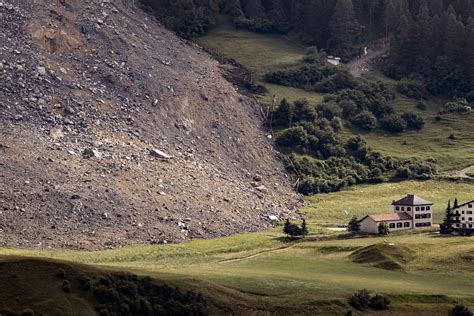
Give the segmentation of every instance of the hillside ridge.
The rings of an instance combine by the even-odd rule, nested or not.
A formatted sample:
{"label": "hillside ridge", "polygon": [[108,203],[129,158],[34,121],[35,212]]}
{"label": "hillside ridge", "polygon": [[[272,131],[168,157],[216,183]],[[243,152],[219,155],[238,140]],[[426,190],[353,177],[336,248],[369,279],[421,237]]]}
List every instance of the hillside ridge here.
{"label": "hillside ridge", "polygon": [[223,78],[226,69],[196,45],[179,38],[141,10],[135,1],[85,0],[38,0],[29,2],[9,0],[0,2],[0,42],[3,48],[0,52],[0,132],[0,175],[0,245],[12,247],[60,247],[93,249],[137,243],[179,242],[194,238],[223,236],[238,232],[262,230],[272,225],[267,216],[294,216],[291,210],[301,203],[301,198],[295,194],[273,147],[263,132],[256,103]]}

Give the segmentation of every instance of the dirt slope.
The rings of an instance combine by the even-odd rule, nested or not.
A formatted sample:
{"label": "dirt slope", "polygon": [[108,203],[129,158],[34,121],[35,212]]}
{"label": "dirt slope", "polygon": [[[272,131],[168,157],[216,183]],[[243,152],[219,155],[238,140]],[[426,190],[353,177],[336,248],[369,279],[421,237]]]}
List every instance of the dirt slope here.
{"label": "dirt slope", "polygon": [[271,225],[268,214],[284,218],[301,199],[291,191],[291,185],[270,143],[260,128],[257,105],[223,78],[224,69],[207,54],[194,45],[178,38],[146,14],[131,0],[0,0],[0,232],[0,246],[102,248],[142,242],[179,242],[194,237],[211,237],[263,229]]}

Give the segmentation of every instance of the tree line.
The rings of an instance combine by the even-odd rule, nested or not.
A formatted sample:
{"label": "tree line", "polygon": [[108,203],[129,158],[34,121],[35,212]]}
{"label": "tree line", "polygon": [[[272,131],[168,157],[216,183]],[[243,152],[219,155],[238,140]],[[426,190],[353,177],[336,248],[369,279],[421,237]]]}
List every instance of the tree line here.
{"label": "tree line", "polygon": [[235,25],[256,32],[290,34],[308,45],[314,45],[330,54],[339,56],[346,60],[358,55],[362,46],[380,39],[391,42],[390,55],[384,66],[385,73],[396,79],[407,78],[423,80],[431,94],[467,97],[474,101],[474,0],[295,0],[291,1],[275,0],[141,0],[144,5],[153,9],[156,15],[169,27],[173,29],[180,35],[188,38],[202,35],[216,25],[219,14],[225,14],[232,17]]}

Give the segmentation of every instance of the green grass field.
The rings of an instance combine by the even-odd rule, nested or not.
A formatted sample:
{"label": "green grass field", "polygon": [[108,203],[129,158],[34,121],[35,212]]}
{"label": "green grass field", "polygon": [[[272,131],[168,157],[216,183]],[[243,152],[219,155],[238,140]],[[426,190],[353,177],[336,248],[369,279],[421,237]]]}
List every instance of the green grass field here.
{"label": "green grass field", "polygon": [[320,194],[307,197],[307,206],[302,211],[307,214],[310,223],[316,223],[325,225],[346,224],[352,216],[357,216],[359,219],[368,214],[372,214],[389,213],[393,212],[391,201],[400,199],[407,194],[416,194],[434,203],[433,208],[434,218],[434,222],[438,223],[442,222],[447,205],[449,199],[452,203],[457,196],[459,202],[471,200],[474,196],[474,181],[466,181],[430,180],[428,181],[407,181],[391,183],[385,183],[374,185],[360,185],[338,192],[326,194]]}
{"label": "green grass field", "polygon": [[[474,257],[474,239],[470,237],[439,237],[431,233],[411,234],[372,238],[340,239],[328,236],[312,235],[302,242],[287,242],[278,229],[269,232],[244,234],[215,240],[197,240],[183,245],[156,245],[128,247],[121,249],[91,252],[69,251],[37,251],[1,249],[0,256],[38,256],[91,264],[110,269],[124,269],[141,274],[149,275],[184,289],[193,289],[202,292],[212,303],[215,308],[225,307],[237,313],[260,314],[282,314],[294,311],[301,313],[345,314],[350,308],[347,304],[347,297],[352,293],[363,288],[389,295],[393,303],[389,313],[416,312],[426,315],[444,315],[456,300],[474,306],[472,261]],[[375,267],[370,262],[354,263],[351,255],[355,250],[373,245],[376,249],[370,254],[375,257],[389,255],[392,251],[390,247],[408,249],[414,255],[402,265],[401,269],[391,270]]]}

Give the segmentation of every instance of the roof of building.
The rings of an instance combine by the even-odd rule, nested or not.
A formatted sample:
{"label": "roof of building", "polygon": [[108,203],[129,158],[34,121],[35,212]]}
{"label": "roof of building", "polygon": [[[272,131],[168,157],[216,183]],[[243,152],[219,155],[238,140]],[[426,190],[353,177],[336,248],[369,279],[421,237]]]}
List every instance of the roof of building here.
{"label": "roof of building", "polygon": [[474,203],[474,200],[471,200],[471,201],[463,203],[464,204],[458,205],[458,207],[457,208],[453,208],[453,210],[464,206],[470,204]]}
{"label": "roof of building", "polygon": [[407,195],[407,196],[397,201],[393,201],[392,205],[406,205],[410,206],[419,205],[432,205],[433,203],[422,198],[418,196],[414,195]]}
{"label": "roof of building", "polygon": [[360,220],[362,221],[367,218],[371,218],[373,221],[378,222],[394,221],[407,220],[411,220],[412,218],[410,215],[405,212],[398,212],[400,213],[382,214],[372,215],[368,215],[362,219]]}

